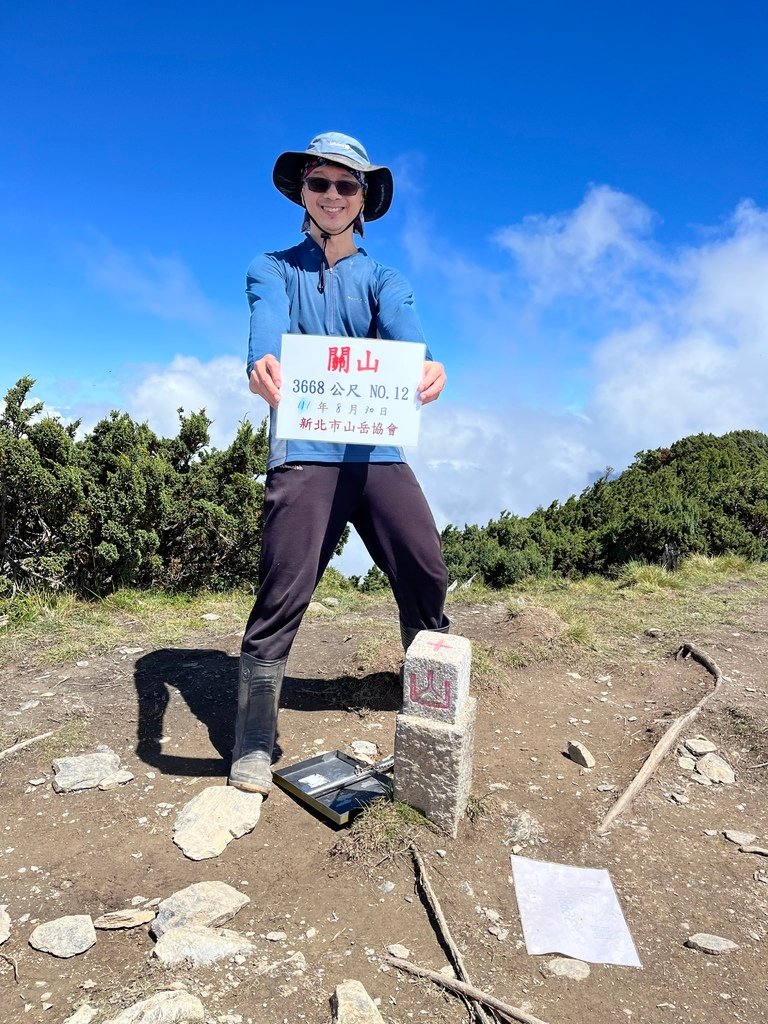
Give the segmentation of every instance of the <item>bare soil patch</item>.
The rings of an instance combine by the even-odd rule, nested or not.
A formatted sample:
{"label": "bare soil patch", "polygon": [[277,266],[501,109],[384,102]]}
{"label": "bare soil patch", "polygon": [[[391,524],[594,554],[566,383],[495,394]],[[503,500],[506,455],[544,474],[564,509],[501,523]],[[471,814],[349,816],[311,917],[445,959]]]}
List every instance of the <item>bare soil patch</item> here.
{"label": "bare soil patch", "polygon": [[[506,605],[453,605],[455,629],[485,649],[484,670],[474,689],[479,699],[472,814],[453,841],[426,831],[418,839],[440,901],[476,986],[553,1024],[677,1021],[695,1024],[763,1020],[768,998],[765,964],[768,886],[752,876],[768,869],[767,858],[741,853],[721,835],[724,828],[753,832],[768,846],[768,768],[753,767],[768,759],[768,606],[760,605],[734,625],[705,630],[698,636],[637,637],[635,657],[607,662],[588,649],[562,658],[563,621],[546,609],[525,609],[510,618]],[[234,716],[239,633],[203,643],[193,635],[178,646],[104,655],[42,669],[22,663],[5,670],[0,715],[4,742],[54,729],[54,738],[0,762],[3,838],[0,848],[0,898],[12,920],[11,938],[0,948],[0,1004],[7,1022],[63,1021],[86,998],[108,1019],[140,997],[179,982],[201,997],[210,1021],[235,1024],[330,1020],[329,996],[344,977],[361,979],[388,1022],[467,1020],[464,1004],[430,984],[380,968],[386,946],[397,941],[410,948],[413,962],[439,970],[447,961],[415,889],[408,858],[350,862],[332,852],[344,834],[278,790],[269,798],[254,833],[234,842],[215,860],[192,863],[170,841],[175,813],[202,788],[225,782]],[[400,700],[398,634],[393,606],[383,603],[363,615],[334,614],[304,621],[289,663],[278,737],[285,763],[368,738],[389,754]],[[509,875],[515,818],[525,810],[538,823],[533,837],[519,844],[527,857],[609,869],[644,966],[642,970],[597,966],[583,983],[541,976],[541,958],[527,955]],[[146,929],[99,933],[95,947],[65,961],[31,949],[27,940],[36,924],[67,914],[100,914],[128,906],[134,897],[161,898],[203,879],[221,880],[248,894],[252,901],[228,926],[252,935],[260,950],[256,959],[193,970],[160,968],[148,959],[153,944]],[[735,786],[702,788],[670,756],[619,825],[602,839],[594,831],[608,808],[629,782],[669,720],[692,706],[712,683],[703,667],[671,657],[682,638],[694,641],[716,659],[726,676],[722,694],[696,723],[737,771]],[[137,777],[119,791],[56,795],[50,785],[52,756],[92,751],[98,744],[110,745]],[[711,932],[738,942],[736,953],[714,958],[684,947],[694,932]],[[568,739],[580,739],[598,759],[593,771],[581,769],[563,755]],[[524,645],[549,645],[551,660],[513,667]],[[497,911],[510,934],[502,941],[489,933],[483,907]],[[294,951],[302,951],[307,965],[297,973]],[[285,941],[267,941],[270,931],[285,931]],[[688,803],[674,803],[671,793],[688,796]]]}

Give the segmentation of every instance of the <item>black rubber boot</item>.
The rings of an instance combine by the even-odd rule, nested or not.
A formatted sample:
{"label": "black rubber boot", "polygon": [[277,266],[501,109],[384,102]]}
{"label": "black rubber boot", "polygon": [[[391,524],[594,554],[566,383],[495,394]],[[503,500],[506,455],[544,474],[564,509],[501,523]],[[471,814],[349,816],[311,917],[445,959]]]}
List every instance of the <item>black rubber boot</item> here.
{"label": "black rubber boot", "polygon": [[[408,627],[400,619],[400,627],[401,639],[405,654],[415,639],[418,633],[422,631],[424,627]],[[450,621],[444,616],[446,624],[438,629],[429,630],[427,631],[446,634],[450,632]]]}
{"label": "black rubber boot", "polygon": [[230,785],[243,790],[268,796],[272,783],[271,763],[276,734],[280,693],[287,659],[272,661],[261,661],[248,654],[241,654],[239,665],[238,705],[232,763],[228,781]]}

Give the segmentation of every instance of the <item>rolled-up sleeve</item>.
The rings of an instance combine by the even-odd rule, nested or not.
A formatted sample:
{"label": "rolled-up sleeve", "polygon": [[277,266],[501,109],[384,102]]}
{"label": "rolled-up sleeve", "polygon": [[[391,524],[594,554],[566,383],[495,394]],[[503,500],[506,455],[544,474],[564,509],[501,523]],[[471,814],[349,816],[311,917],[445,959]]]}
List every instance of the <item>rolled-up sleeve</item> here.
{"label": "rolled-up sleeve", "polygon": [[[406,280],[398,271],[383,267],[379,281],[377,327],[379,336],[386,339],[420,342],[425,342],[424,332],[415,305],[412,289]],[[431,354],[427,346],[426,359],[432,359]]]}
{"label": "rolled-up sleeve", "polygon": [[268,353],[279,357],[282,333],[289,333],[290,319],[289,303],[284,276],[278,261],[270,255],[266,254],[256,258],[249,266],[246,277],[246,292],[250,309],[250,324],[247,369],[249,377],[255,362]]}

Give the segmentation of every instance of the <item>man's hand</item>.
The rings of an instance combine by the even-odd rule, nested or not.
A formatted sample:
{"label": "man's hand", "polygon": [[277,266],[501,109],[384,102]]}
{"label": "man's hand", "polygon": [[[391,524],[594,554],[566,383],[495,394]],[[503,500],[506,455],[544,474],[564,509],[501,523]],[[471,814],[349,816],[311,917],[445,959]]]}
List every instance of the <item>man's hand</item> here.
{"label": "man's hand", "polygon": [[249,388],[251,392],[265,399],[272,408],[276,408],[281,398],[280,390],[282,383],[280,364],[275,355],[267,354],[254,364],[249,380]]}
{"label": "man's hand", "polygon": [[424,366],[424,370],[422,378],[418,386],[418,391],[422,404],[426,404],[437,399],[444,388],[447,379],[445,369],[442,363],[433,361],[426,360]]}

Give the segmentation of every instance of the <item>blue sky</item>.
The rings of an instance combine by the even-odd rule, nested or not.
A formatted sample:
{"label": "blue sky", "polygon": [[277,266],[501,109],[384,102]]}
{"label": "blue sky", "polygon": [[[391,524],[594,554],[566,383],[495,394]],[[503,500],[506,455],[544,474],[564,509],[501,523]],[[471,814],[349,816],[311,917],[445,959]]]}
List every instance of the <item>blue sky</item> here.
{"label": "blue sky", "polygon": [[422,442],[413,459],[440,522],[485,521],[505,508],[521,513],[579,491],[607,465],[622,469],[639,449],[669,443],[689,432],[768,427],[764,353],[768,327],[768,69],[768,12],[755,3],[539,3],[473,10],[465,4],[309,5],[43,2],[0,13],[0,383],[4,390],[24,373],[37,379],[36,394],[48,407],[90,425],[112,407],[123,408],[170,433],[178,406],[209,409],[215,443],[226,443],[240,417],[263,415],[242,374],[247,328],[243,273],[253,255],[299,241],[300,212],[273,189],[270,172],[278,152],[303,147],[319,130],[341,130],[362,138],[373,160],[393,167],[397,195],[390,215],[369,228],[364,245],[382,262],[396,266],[411,280],[433,352],[448,365],[450,385],[438,404],[425,410]]}

